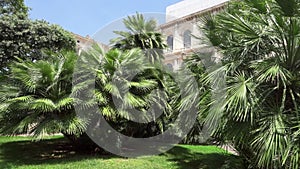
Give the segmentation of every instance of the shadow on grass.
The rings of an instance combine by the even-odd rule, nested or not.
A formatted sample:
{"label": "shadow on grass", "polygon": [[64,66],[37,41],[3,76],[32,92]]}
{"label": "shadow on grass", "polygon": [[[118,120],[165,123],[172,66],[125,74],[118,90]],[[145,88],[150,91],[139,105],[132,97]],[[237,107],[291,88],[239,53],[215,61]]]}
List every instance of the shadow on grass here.
{"label": "shadow on grass", "polygon": [[243,162],[241,158],[237,156],[229,154],[223,153],[203,153],[191,151],[191,150],[184,147],[178,146],[177,146],[162,155],[168,156],[169,161],[176,162],[178,167],[178,168],[183,169],[244,169]]}
{"label": "shadow on grass", "polygon": [[100,158],[104,159],[113,158],[117,158],[116,156],[110,155],[100,155],[92,151],[88,151],[83,147],[75,147],[71,144],[64,138],[58,138],[54,139],[50,139],[37,142],[27,141],[13,141],[0,144],[0,168],[11,168],[10,165],[16,166],[27,165],[50,164],[60,164],[83,160],[86,159]]}
{"label": "shadow on grass", "polygon": [[[7,169],[25,165],[56,164],[67,164],[88,159],[106,159],[119,158],[121,157],[110,155],[105,155],[97,153],[94,151],[87,150],[86,147],[73,147],[66,139],[62,138],[58,138],[40,141],[40,142],[23,141],[19,141],[13,138],[11,140],[1,143],[0,144],[0,169]],[[233,155],[220,153],[201,153],[205,151],[199,150],[193,150],[193,148],[188,148],[180,146],[177,146],[165,153],[160,155],[161,156],[168,161],[174,162],[176,167],[180,169],[199,169],[197,168],[206,169],[243,169],[242,160],[238,157]]]}

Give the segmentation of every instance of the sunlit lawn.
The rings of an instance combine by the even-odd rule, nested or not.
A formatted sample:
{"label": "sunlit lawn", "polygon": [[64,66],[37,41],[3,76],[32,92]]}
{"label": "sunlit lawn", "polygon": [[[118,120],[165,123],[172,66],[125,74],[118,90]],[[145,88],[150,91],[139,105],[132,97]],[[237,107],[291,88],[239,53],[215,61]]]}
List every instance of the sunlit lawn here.
{"label": "sunlit lawn", "polygon": [[218,168],[227,169],[241,169],[241,160],[236,156],[232,155],[217,147],[213,146],[200,146],[180,145],[175,147],[171,150],[161,155],[154,156],[150,156],[128,159],[110,155],[102,155],[78,151],[73,149],[64,138],[58,137],[52,137],[46,140],[39,142],[31,142],[29,137],[2,137],[0,139],[0,169],[12,168],[25,169],[72,169],[133,169],[194,169],[198,168],[209,169],[220,169]]}

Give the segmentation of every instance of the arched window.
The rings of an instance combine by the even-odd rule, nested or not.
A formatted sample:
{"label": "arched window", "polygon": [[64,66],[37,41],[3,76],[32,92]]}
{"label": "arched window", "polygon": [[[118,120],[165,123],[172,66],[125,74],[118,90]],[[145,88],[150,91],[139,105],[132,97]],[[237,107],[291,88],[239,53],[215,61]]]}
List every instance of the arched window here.
{"label": "arched window", "polygon": [[173,70],[173,65],[170,63],[168,63],[167,66],[170,70]]}
{"label": "arched window", "polygon": [[167,41],[168,49],[172,51],[173,49],[173,36],[171,35],[167,37]]}
{"label": "arched window", "polygon": [[186,30],[183,35],[184,48],[191,48],[191,31],[190,30]]}

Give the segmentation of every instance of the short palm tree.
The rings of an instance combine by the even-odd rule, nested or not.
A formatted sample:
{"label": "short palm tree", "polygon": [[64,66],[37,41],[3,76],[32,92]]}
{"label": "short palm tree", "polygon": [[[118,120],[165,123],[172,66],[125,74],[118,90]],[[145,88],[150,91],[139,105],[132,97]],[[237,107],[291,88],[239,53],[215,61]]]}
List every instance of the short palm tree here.
{"label": "short palm tree", "polygon": [[41,139],[45,134],[58,133],[62,133],[66,135],[79,135],[83,133],[86,127],[86,122],[76,117],[73,107],[75,100],[71,97],[72,89],[72,73],[78,56],[73,52],[65,52],[58,55],[54,55],[47,61],[39,61],[33,62],[29,60],[15,62],[10,67],[11,71],[6,80],[8,82],[1,87],[1,108],[0,112],[1,116],[1,133],[8,134],[34,134],[36,139]]}
{"label": "short palm tree", "polygon": [[[86,72],[95,72],[95,88],[92,92],[97,97],[97,105],[105,118],[114,128],[126,135],[138,137],[143,137],[150,136],[164,129],[162,124],[166,114],[171,112],[168,110],[169,104],[166,98],[168,97],[163,84],[158,80],[160,75],[155,73],[157,71],[155,65],[151,64],[147,60],[146,56],[140,49],[136,48],[131,50],[123,51],[117,49],[113,49],[103,55],[99,54],[96,50],[85,52],[81,55],[81,66],[78,70],[76,77],[78,77],[78,84],[74,85],[73,93],[75,97],[92,98],[94,97],[89,97],[90,92],[80,91],[81,85],[86,86],[90,86],[89,81],[82,81],[82,75],[88,74]],[[163,113],[162,117],[156,116],[155,113],[150,111],[152,106],[160,107]],[[135,118],[143,119],[144,122],[151,122],[147,124],[133,122]],[[137,111],[140,113],[135,116],[132,116],[132,111]],[[90,105],[83,105],[83,107],[87,107]],[[146,113],[153,113],[150,116]],[[79,71],[84,69],[84,72]],[[80,86],[77,91],[77,86]]]}
{"label": "short palm tree", "polygon": [[[105,118],[116,129],[124,134],[131,136],[142,137],[154,135],[159,131],[163,130],[162,122],[166,116],[168,104],[165,92],[160,92],[159,88],[163,88],[163,84],[159,84],[158,79],[151,71],[156,69],[154,66],[146,62],[147,58],[140,49],[134,49],[123,52],[115,49],[104,54],[100,48],[94,48],[84,53],[79,57],[73,52],[66,52],[59,55],[54,55],[45,61],[40,60],[35,62],[19,60],[10,66],[11,72],[8,76],[1,89],[0,119],[1,123],[0,132],[3,134],[33,134],[35,139],[42,139],[46,134],[57,133],[62,133],[71,140],[82,145],[81,141],[86,141],[90,143],[85,134],[87,128],[94,115],[88,111],[90,107],[96,105],[99,111]],[[145,124],[129,122],[134,118],[130,112],[135,110],[139,112],[135,118],[139,118],[150,122],[150,124]],[[154,111],[149,108],[153,105],[160,108],[163,113],[162,117],[156,116]],[[87,87],[94,82],[95,84],[90,93],[86,92]],[[83,117],[78,115],[78,111],[82,111],[89,112]],[[86,78],[91,74],[96,75],[91,79]],[[91,95],[93,99],[89,99]],[[97,66],[92,67],[93,64]]]}

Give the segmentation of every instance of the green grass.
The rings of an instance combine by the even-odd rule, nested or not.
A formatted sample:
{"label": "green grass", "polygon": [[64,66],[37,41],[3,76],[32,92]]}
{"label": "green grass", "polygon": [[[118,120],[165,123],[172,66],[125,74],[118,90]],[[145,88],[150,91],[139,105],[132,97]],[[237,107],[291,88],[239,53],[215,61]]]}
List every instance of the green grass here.
{"label": "green grass", "polygon": [[202,146],[180,145],[163,154],[155,156],[150,156],[128,159],[110,155],[99,155],[73,150],[66,140],[60,137],[52,137],[39,142],[32,142],[30,137],[2,137],[0,139],[0,169],[11,169],[15,168],[20,169],[93,169],[161,169],[194,169],[198,168],[209,169],[241,169],[241,160],[236,156],[230,154],[225,151],[224,150],[214,146]]}

